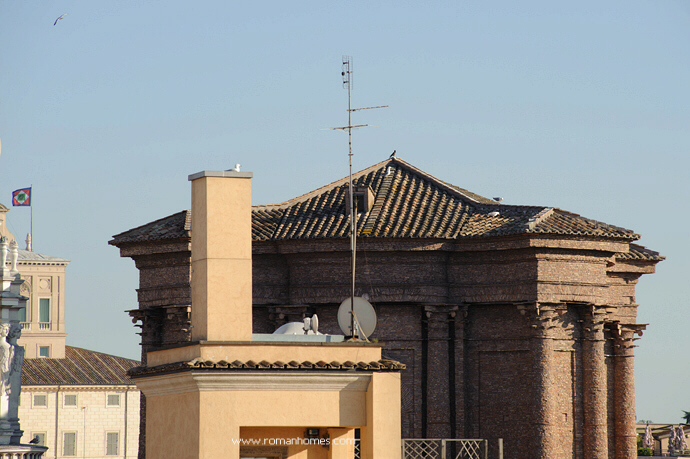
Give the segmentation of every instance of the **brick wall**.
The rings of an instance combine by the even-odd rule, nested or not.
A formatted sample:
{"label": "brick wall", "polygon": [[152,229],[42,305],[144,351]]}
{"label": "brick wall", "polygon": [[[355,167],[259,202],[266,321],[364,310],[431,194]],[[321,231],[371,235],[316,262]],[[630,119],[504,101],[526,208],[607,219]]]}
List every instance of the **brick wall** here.
{"label": "brick wall", "polygon": [[[479,240],[447,241],[400,239],[363,240],[358,245],[357,295],[367,294],[377,310],[379,322],[373,337],[385,343],[384,355],[403,362],[409,368],[402,373],[402,429],[404,437],[489,438],[493,455],[497,437],[504,438],[505,458],[600,458],[600,447],[585,442],[597,428],[591,421],[604,418],[603,439],[610,458],[630,458],[622,431],[634,416],[634,406],[614,410],[614,400],[629,400],[624,395],[633,390],[631,354],[616,372],[612,356],[616,342],[630,342],[632,334],[621,341],[620,326],[635,328],[634,287],[640,275],[653,271],[655,261],[615,262],[614,253],[627,248],[624,243],[582,238],[559,238],[532,235]],[[349,243],[346,239],[253,243],[254,332],[270,333],[284,323],[317,313],[320,320],[320,332],[341,334],[336,321],[337,306],[349,295],[350,270]],[[182,242],[175,246],[150,242],[122,247],[122,256],[132,256],[141,272],[139,296],[141,310],[132,314],[142,322],[144,350],[175,340],[189,340],[183,313],[178,308],[189,306],[189,247]],[[601,384],[603,399],[586,392],[586,378],[599,377],[588,369],[595,364],[603,369]],[[604,330],[605,351],[594,354],[588,346],[591,326]]]}

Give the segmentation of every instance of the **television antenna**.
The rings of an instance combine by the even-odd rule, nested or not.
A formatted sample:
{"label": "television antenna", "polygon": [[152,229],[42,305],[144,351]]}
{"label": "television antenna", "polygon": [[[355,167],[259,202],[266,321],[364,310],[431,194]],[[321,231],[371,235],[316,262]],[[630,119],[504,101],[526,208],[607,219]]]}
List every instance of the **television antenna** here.
{"label": "television antenna", "polygon": [[341,127],[331,128],[331,130],[339,130],[348,132],[349,182],[350,222],[351,256],[351,284],[350,307],[350,336],[354,339],[364,335],[364,339],[368,341],[366,335],[358,332],[359,327],[356,326],[355,289],[356,244],[356,203],[354,202],[352,172],[352,130],[369,126],[368,124],[352,125],[352,113],[356,111],[385,108],[389,105],[356,108],[352,108],[351,103],[351,98],[353,69],[352,56],[343,56],[342,61],[342,69],[341,73],[343,81],[343,88],[347,89],[348,93],[348,125]]}

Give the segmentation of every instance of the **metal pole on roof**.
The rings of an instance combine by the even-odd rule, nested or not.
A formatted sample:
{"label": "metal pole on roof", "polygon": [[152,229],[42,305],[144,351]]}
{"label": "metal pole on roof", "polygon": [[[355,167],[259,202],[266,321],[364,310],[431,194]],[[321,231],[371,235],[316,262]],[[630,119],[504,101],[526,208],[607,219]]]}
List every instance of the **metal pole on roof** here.
{"label": "metal pole on roof", "polygon": [[347,130],[348,134],[349,179],[349,191],[348,189],[350,208],[350,229],[351,251],[351,273],[350,312],[351,316],[350,321],[350,329],[352,338],[358,337],[360,331],[355,326],[357,321],[354,309],[355,287],[356,259],[356,204],[354,200],[352,170],[352,128],[366,127],[369,125],[352,125],[351,116],[354,111],[389,107],[387,105],[381,106],[358,108],[351,108],[351,101],[352,79],[352,57],[343,55],[341,73],[343,80],[343,87],[347,89],[348,93],[348,125],[344,127],[330,128],[334,130]]}
{"label": "metal pole on roof", "polygon": [[351,116],[352,112],[351,107],[352,68],[351,67],[352,63],[351,58],[343,59],[343,72],[344,84],[347,83],[348,97],[348,138],[349,178],[349,191],[350,213],[350,228],[351,250],[351,300],[350,304],[351,326],[350,330],[353,338],[358,337],[355,327],[355,315],[354,308],[356,261],[356,227],[355,216],[356,216],[354,199],[352,173],[352,127]]}

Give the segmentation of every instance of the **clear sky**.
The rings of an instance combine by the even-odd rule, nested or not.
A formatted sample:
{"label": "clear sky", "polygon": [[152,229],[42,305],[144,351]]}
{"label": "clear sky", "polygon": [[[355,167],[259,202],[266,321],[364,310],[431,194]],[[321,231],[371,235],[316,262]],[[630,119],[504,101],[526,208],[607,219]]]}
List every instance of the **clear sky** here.
{"label": "clear sky", "polygon": [[[685,352],[690,324],[688,309],[690,274],[688,154],[690,147],[690,11],[689,1],[500,1],[442,2],[382,1],[308,2],[56,1],[31,2],[0,0],[0,201],[9,206],[11,190],[34,184],[34,251],[70,259],[66,290],[68,344],[138,359],[138,336],[125,310],[136,309],[138,273],[131,259],[121,259],[117,249],[106,244],[112,235],[190,207],[189,173],[226,169],[240,163],[253,174],[253,203],[280,202],[347,175],[347,134],[322,129],[347,124],[347,96],[340,77],[342,55],[353,55],[354,107],[388,104],[390,108],[356,113],[353,122],[378,126],[354,132],[354,169],[359,170],[384,159],[395,149],[400,157],[439,178],[488,197],[503,196],[504,203],[554,206],[641,233],[640,243],[667,256],[654,275],[643,276],[638,285],[639,322],[650,324],[636,351],[637,419],[679,423],[682,410],[690,410],[690,363]],[[29,227],[29,209],[16,207],[8,213],[9,227],[22,242]]]}

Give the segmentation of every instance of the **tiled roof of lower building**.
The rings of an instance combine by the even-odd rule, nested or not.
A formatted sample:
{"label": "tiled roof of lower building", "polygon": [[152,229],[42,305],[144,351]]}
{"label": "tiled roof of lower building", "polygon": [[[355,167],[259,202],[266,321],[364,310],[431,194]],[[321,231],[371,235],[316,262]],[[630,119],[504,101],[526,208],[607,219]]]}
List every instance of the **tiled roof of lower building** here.
{"label": "tiled roof of lower building", "polygon": [[28,251],[23,249],[18,249],[18,262],[54,263],[61,264],[68,264],[70,260],[58,257],[51,256],[38,253],[32,251]]}
{"label": "tiled roof of lower building", "polygon": [[[529,233],[623,239],[631,241],[640,238],[633,231],[593,220],[552,207],[504,205],[442,181],[398,158],[391,158],[352,175],[355,189],[369,188],[373,195],[373,205],[369,210],[358,214],[356,220],[358,236],[365,238],[426,238],[457,239],[525,234]],[[302,239],[343,238],[348,236],[350,224],[347,210],[348,178],[344,178],[303,195],[279,204],[252,206],[252,235],[254,241],[272,241]],[[189,237],[191,211],[184,211],[114,236],[109,244],[116,245],[151,240]]]}
{"label": "tiled roof of lower building", "polygon": [[296,361],[284,362],[280,361],[274,362],[263,361],[259,362],[249,361],[240,361],[228,362],[223,360],[215,362],[196,359],[188,362],[180,362],[150,367],[141,366],[132,369],[129,373],[132,377],[161,373],[167,373],[188,370],[302,370],[332,370],[365,371],[399,371],[405,369],[405,365],[394,360],[386,359],[370,362],[354,362],[350,361],[342,362],[335,361],[331,362],[320,361],[315,363],[307,361],[301,362]]}
{"label": "tiled roof of lower building", "polygon": [[41,358],[25,359],[22,371],[22,385],[26,386],[35,385],[132,385],[133,383],[127,375],[128,370],[140,365],[139,361],[124,358],[70,346],[65,347],[65,358],[61,359],[49,358]]}

